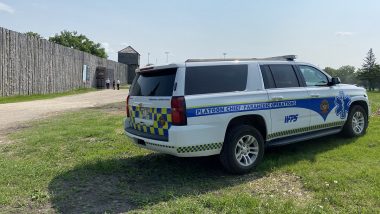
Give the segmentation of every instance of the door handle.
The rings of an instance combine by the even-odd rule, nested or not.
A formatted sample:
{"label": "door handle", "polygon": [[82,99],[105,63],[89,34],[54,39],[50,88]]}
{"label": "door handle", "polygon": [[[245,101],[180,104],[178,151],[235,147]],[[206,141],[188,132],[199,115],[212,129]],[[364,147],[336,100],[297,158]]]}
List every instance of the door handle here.
{"label": "door handle", "polygon": [[285,98],[282,96],[274,96],[273,95],[272,100],[277,101],[282,100]]}
{"label": "door handle", "polygon": [[321,96],[318,94],[311,94],[310,96],[313,98],[317,98]]}

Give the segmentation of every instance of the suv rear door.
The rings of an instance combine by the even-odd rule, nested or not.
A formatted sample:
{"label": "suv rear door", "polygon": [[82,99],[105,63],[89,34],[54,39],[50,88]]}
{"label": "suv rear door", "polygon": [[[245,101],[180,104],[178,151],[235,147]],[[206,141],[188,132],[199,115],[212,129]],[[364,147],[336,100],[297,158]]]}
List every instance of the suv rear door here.
{"label": "suv rear door", "polygon": [[168,141],[168,131],[171,125],[171,99],[173,92],[177,70],[177,68],[166,68],[168,69],[149,70],[138,72],[131,86],[128,106],[131,120],[130,121],[132,130],[128,130],[136,135],[152,139],[164,141]]}
{"label": "suv rear door", "polygon": [[[186,67],[185,87],[184,90],[186,98],[187,115],[189,124],[195,124],[220,123],[225,119],[224,114],[229,113],[234,113],[234,111],[227,111],[227,106],[236,105],[236,103],[249,102],[250,98],[243,94],[241,92],[246,90],[247,84],[248,68],[248,64],[229,64],[227,65],[206,65],[194,66],[194,65]],[[208,119],[211,117],[203,117],[205,116],[214,116],[213,120]]]}
{"label": "suv rear door", "polygon": [[289,64],[265,64],[260,66],[262,72],[264,83],[271,105],[271,118],[272,128],[271,133],[268,138],[273,139],[292,135],[297,132],[310,125],[310,113],[309,109],[299,108],[298,102],[304,99],[307,99],[309,95],[301,80],[300,76],[293,65]]}

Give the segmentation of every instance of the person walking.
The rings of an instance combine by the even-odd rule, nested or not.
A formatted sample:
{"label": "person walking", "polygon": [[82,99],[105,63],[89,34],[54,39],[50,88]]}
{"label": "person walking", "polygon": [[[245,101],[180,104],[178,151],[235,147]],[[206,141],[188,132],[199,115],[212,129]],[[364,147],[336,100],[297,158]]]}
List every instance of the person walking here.
{"label": "person walking", "polygon": [[113,90],[115,90],[115,80],[113,80]]}
{"label": "person walking", "polygon": [[120,80],[118,78],[117,83],[117,90],[121,89],[120,88]]}
{"label": "person walking", "polygon": [[106,88],[109,89],[110,85],[110,81],[109,77],[106,81]]}

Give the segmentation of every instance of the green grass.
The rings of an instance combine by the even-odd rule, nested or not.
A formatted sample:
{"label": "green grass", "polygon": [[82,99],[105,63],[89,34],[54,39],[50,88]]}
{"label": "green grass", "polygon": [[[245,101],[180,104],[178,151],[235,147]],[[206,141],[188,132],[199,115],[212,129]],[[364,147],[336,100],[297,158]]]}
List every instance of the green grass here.
{"label": "green grass", "polygon": [[[123,135],[122,124],[123,115],[109,109],[122,110],[122,105],[115,107],[109,106],[105,109],[89,109],[70,113],[33,123],[30,127],[9,135],[14,143],[0,145],[0,211],[7,212],[57,212],[61,213],[106,212],[113,213],[128,212],[169,213],[335,213],[380,213],[380,132],[380,116],[372,116],[367,134],[361,138],[345,139],[337,135],[267,150],[263,161],[257,171],[243,176],[228,175],[223,170],[216,157],[200,158],[179,158],[155,153],[136,147]],[[380,93],[370,93],[373,112],[380,107]]]}
{"label": "green grass", "polygon": [[48,99],[65,96],[78,94],[85,93],[92,91],[93,91],[97,90],[93,88],[79,88],[81,89],[77,89],[65,92],[48,94],[44,94],[26,95],[15,96],[5,97],[0,97],[0,104],[11,103],[19,102],[32,101],[37,100]]}
{"label": "green grass", "polygon": [[370,100],[371,108],[372,112],[378,112],[376,111],[380,110],[380,92],[368,92],[368,93]]}

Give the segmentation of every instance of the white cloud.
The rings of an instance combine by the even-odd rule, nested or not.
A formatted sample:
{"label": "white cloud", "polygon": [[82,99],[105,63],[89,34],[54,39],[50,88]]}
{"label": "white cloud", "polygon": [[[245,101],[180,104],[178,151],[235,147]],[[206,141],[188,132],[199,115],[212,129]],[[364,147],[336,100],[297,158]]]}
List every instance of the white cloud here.
{"label": "white cloud", "polygon": [[10,6],[1,2],[0,3],[0,12],[6,12],[12,14],[16,11]]}
{"label": "white cloud", "polygon": [[336,32],[335,35],[338,36],[344,37],[351,36],[355,33],[351,32],[345,31],[339,31],[341,32]]}
{"label": "white cloud", "polygon": [[105,52],[109,55],[117,52],[114,47],[107,42],[102,42],[101,45],[105,50]]}
{"label": "white cloud", "polygon": [[112,45],[107,42],[102,42],[100,43],[103,48],[104,48],[107,55],[108,55],[109,59],[113,60],[117,60],[117,51]]}
{"label": "white cloud", "polygon": [[106,52],[110,52],[110,44],[106,42],[102,42],[101,45],[105,50]]}

